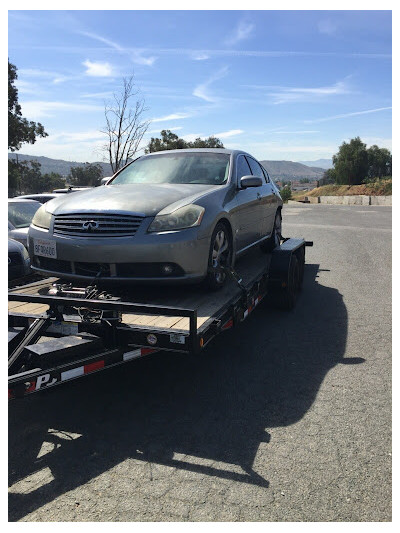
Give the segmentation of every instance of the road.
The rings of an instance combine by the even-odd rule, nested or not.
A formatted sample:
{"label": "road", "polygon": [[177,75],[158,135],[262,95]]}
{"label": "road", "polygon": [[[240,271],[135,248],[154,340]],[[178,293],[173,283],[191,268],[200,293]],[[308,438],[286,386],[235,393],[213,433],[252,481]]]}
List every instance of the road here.
{"label": "road", "polygon": [[391,521],[391,207],[303,205],[283,207],[284,234],[314,240],[314,247],[308,249],[304,288],[294,312],[277,312],[261,305],[240,327],[217,337],[199,360],[161,353],[9,404],[10,521]]}

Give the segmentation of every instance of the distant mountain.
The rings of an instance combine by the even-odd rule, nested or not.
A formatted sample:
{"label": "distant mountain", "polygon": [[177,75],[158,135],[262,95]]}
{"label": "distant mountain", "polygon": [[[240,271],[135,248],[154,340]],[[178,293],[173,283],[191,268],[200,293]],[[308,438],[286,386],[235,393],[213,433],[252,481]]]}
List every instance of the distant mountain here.
{"label": "distant mountain", "polygon": [[263,160],[265,161],[260,161],[274,180],[280,179],[289,180],[298,180],[302,178],[308,178],[314,180],[321,179],[325,171],[325,168],[307,166],[301,163],[289,161],[275,161]]}
{"label": "distant mountain", "polygon": [[[44,174],[52,172],[55,172],[65,177],[69,175],[71,167],[85,166],[85,163],[79,162],[69,161],[54,159],[42,156],[34,156],[18,153],[18,158],[20,162],[24,161],[28,161],[35,160],[41,164],[41,173]],[[103,175],[104,177],[113,175],[109,163],[99,162],[97,164],[101,165],[103,169]],[[16,159],[16,153],[8,153],[8,157],[11,159]]]}
{"label": "distant mountain", "polygon": [[320,167],[324,169],[328,169],[333,168],[332,159],[317,159],[319,160],[311,161],[300,161],[299,163],[309,166],[314,167]]}
{"label": "distant mountain", "polygon": [[[321,179],[325,171],[325,167],[308,166],[302,163],[287,161],[273,161],[265,160],[261,162],[273,179],[298,180],[302,178],[308,178],[314,180]],[[86,165],[82,162],[69,161],[54,159],[42,156],[34,156],[18,153],[18,157],[19,161],[24,161],[37,160],[41,165],[41,170],[42,174],[53,172],[58,173],[65,177],[71,172],[69,168]],[[103,176],[111,176],[112,172],[109,163],[99,162],[103,169]],[[8,157],[12,159],[16,159],[16,153],[9,153]],[[319,160],[322,161],[330,161],[328,160]]]}

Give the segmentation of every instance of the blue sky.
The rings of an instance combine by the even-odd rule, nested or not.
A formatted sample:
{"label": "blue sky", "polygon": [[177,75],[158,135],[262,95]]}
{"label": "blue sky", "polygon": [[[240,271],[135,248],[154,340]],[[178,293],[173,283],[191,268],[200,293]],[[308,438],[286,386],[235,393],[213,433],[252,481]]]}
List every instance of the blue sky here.
{"label": "blue sky", "polygon": [[343,141],[358,135],[369,145],[374,144],[391,149],[391,99],[391,13],[386,11],[9,11],[9,60],[18,67],[18,86],[23,115],[44,125],[49,137],[21,148],[22,153],[79,161],[102,161],[101,147],[104,143],[104,103],[120,90],[122,78],[133,74],[147,106],[146,118],[151,121],[147,138],[158,135],[161,129],[169,129],[189,140],[195,137],[218,136],[227,148],[242,148],[260,159],[300,161],[331,157]]}

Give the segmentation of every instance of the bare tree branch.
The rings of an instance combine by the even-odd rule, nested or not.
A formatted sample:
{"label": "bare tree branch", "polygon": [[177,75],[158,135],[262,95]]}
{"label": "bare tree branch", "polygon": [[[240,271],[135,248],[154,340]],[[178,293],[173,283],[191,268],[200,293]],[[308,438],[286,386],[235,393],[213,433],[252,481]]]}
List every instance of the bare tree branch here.
{"label": "bare tree branch", "polygon": [[[112,104],[105,104],[105,117],[106,123],[103,132],[107,137],[107,141],[103,148],[110,163],[113,174],[128,162],[128,160],[133,158],[138,150],[143,137],[149,127],[150,121],[143,120],[143,115],[147,110],[144,99],[138,97],[139,90],[135,89],[134,81],[134,77],[123,78],[123,87],[120,94],[114,94],[114,98]],[[130,106],[131,102],[136,96],[137,98],[132,107]]]}

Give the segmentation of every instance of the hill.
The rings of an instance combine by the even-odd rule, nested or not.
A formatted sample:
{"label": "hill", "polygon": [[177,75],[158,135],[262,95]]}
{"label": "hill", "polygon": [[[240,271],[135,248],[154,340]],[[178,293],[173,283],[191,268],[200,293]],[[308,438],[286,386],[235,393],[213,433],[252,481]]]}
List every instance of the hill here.
{"label": "hill", "polygon": [[[52,172],[55,172],[65,177],[70,173],[70,168],[73,167],[84,166],[86,163],[72,161],[68,161],[56,159],[49,158],[44,156],[34,156],[18,153],[18,158],[20,162],[24,161],[28,161],[35,160],[41,164],[41,173],[44,174]],[[110,164],[102,162],[98,162],[97,164],[101,165],[103,169],[103,176],[111,176],[112,174]],[[8,157],[11,159],[16,159],[16,153],[8,153]]]}
{"label": "hill", "polygon": [[302,191],[294,192],[292,195],[292,199],[297,200],[303,200],[305,196],[309,197],[328,196],[346,196],[357,195],[380,196],[392,196],[392,178],[382,178],[370,183],[358,185],[337,185],[331,184],[322,186],[306,192]]}
{"label": "hill", "polygon": [[314,167],[310,167],[298,162],[286,161],[275,161],[263,160],[265,161],[260,161],[274,180],[278,179],[291,180],[298,180],[304,178],[315,180],[321,179],[325,171],[325,168]]}
{"label": "hill", "polygon": [[[313,180],[321,179],[325,170],[324,168],[314,167],[310,167],[298,162],[286,161],[273,161],[265,160],[260,162],[267,170],[273,179],[298,180],[302,178],[309,178]],[[41,164],[41,170],[42,174],[53,172],[59,173],[63,176],[67,176],[70,172],[70,168],[84,165],[84,162],[67,161],[59,159],[54,159],[43,156],[34,156],[18,153],[19,161],[25,161],[36,160]],[[103,176],[111,176],[112,174],[109,163],[99,162],[97,163],[103,167]],[[16,159],[16,153],[9,153],[8,158]]]}
{"label": "hill", "polygon": [[328,169],[333,168],[332,159],[317,159],[319,160],[311,161],[300,161],[298,162],[307,166],[315,167],[319,167],[324,169]]}

